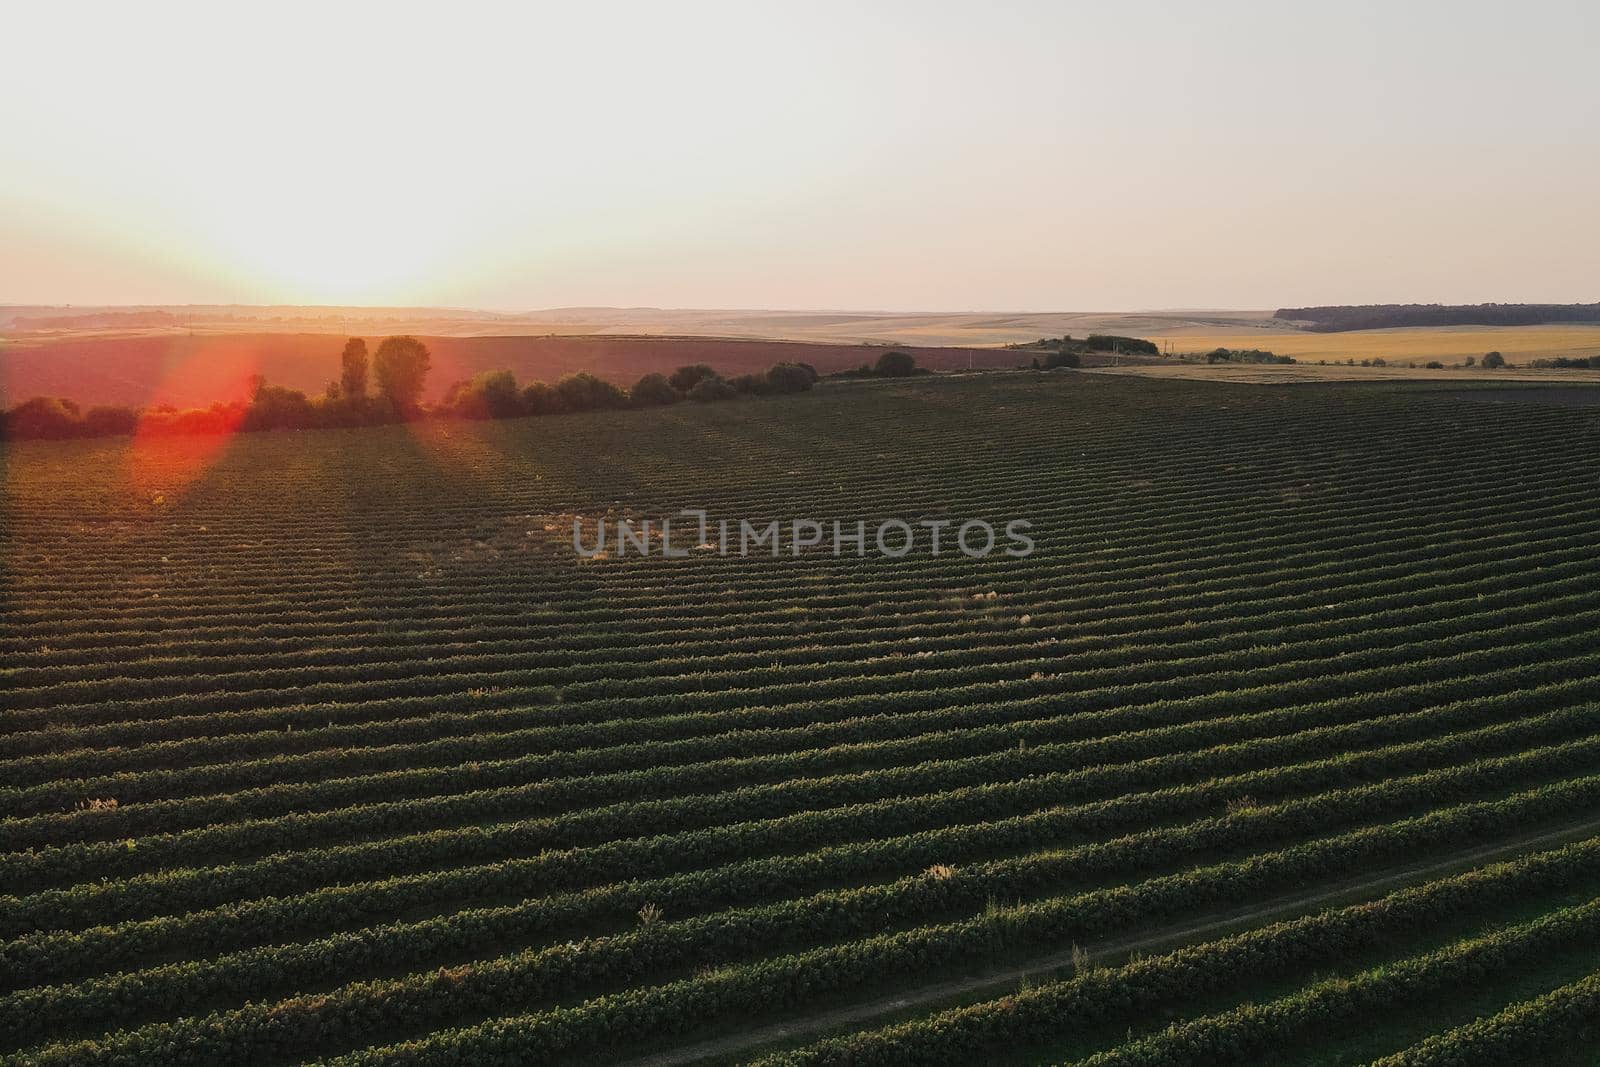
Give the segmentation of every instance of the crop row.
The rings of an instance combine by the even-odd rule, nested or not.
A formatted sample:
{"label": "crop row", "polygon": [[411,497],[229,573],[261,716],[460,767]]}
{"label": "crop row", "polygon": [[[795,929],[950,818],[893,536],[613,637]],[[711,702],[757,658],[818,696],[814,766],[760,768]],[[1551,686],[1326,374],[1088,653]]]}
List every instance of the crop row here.
{"label": "crop row", "polygon": [[[1376,785],[1342,789],[1166,829],[1144,830],[1106,843],[971,864],[933,882],[917,874],[870,890],[828,891],[791,903],[716,915],[650,931],[649,955],[660,961],[666,953],[660,938],[687,929],[685,945],[708,930],[720,934],[740,914],[796,914],[778,926],[770,916],[735,937],[741,951],[786,946],[796,937],[843,936],[948,910],[973,910],[993,896],[1056,892],[1073,881],[1184,862],[1186,857],[1270,842],[1402,812],[1420,802],[1436,803],[1593,765],[1600,760],[1600,741],[1592,739],[1555,748],[1421,773]],[[391,968],[490,942],[500,946],[578,919],[572,900],[546,899],[501,912],[489,928],[456,920],[372,931],[308,946],[280,947],[94,980],[69,988],[45,988],[0,999],[0,1031],[49,1021],[51,1028],[94,1021],[99,1026],[160,1004],[177,1003],[225,991],[242,998],[260,996],[264,990],[360,973],[363,967]],[[1126,798],[1085,811],[1051,811],[1034,817],[990,823],[962,834],[926,834],[901,842],[893,856],[901,870],[935,858],[945,864],[980,860],[984,852],[1054,845],[1075,825],[1102,833],[1183,813],[1183,796],[1154,794],[1144,798]],[[807,867],[813,877],[869,877],[872,872],[839,852],[770,866],[788,869],[776,884],[791,886]],[[612,966],[641,958],[626,934],[605,943]],[[734,869],[717,895],[739,885],[738,902],[753,899],[745,871]],[[627,885],[625,898],[639,900],[644,887]],[[709,879],[680,879],[677,897],[682,900],[687,883]]]}
{"label": "crop row", "polygon": [[[757,1067],[901,1067],[979,1062],[988,1053],[1055,1041],[1086,1031],[1102,1032],[1159,1015],[1195,998],[1236,988],[1242,982],[1272,981],[1318,970],[1365,951],[1379,951],[1464,915],[1483,915],[1593,883],[1600,874],[1600,837],[1392,892],[1379,899],[1285,921],[1112,968],[1091,968],[1074,976],[1028,987],[1000,998],[846,1036],[825,1039],[760,1059]],[[1390,1067],[1411,1061],[1400,1056]],[[1491,1062],[1487,1057],[1459,1063]]]}

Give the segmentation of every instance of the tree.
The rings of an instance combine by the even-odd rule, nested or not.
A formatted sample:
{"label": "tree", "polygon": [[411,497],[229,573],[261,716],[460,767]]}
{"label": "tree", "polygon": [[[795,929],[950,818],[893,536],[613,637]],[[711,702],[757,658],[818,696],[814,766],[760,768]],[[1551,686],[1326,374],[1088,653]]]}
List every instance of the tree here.
{"label": "tree", "polygon": [[[1047,370],[1051,370],[1059,368],[1076,369],[1081,366],[1081,359],[1077,352],[1064,350],[1047,354],[1043,367]],[[1207,360],[1211,362],[1215,362],[1214,353]]]}
{"label": "tree", "polygon": [[681,399],[681,395],[671,384],[665,375],[657,373],[644,375],[632,388],[629,396],[635,406],[656,406],[673,404]]}
{"label": "tree", "polygon": [[421,398],[431,362],[429,351],[423,343],[410,336],[387,337],[378,347],[373,359],[373,368],[379,393],[393,403],[396,409],[404,413],[414,413],[420,409]]}
{"label": "tree", "polygon": [[686,393],[694,387],[700,381],[717,376],[715,371],[707,364],[698,364],[681,366],[674,371],[668,379],[673,388],[681,392]]}
{"label": "tree", "polygon": [[341,357],[341,374],[340,385],[342,396],[353,401],[365,400],[367,392],[368,368],[368,352],[365,340],[358,337],[346,341]]}
{"label": "tree", "polygon": [[1489,369],[1496,369],[1506,367],[1506,362],[1502,354],[1498,351],[1492,351],[1485,354],[1482,360],[1482,367]]}
{"label": "tree", "polygon": [[912,375],[917,372],[915,358],[908,353],[896,350],[892,350],[882,354],[878,359],[874,367],[874,373],[880,376],[889,377],[899,377]]}

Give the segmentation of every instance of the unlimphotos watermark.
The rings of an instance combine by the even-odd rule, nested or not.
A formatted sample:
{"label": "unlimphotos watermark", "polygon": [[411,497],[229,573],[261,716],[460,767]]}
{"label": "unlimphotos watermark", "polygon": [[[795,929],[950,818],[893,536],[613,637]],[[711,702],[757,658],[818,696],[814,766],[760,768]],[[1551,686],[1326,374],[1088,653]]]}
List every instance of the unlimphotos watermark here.
{"label": "unlimphotos watermark", "polygon": [[[998,552],[1017,558],[1029,556],[1035,548],[1029,519],[1012,519],[999,528],[987,520],[921,519],[913,521],[895,518],[879,521],[870,530],[866,520],[847,521],[803,519],[754,521],[722,518],[712,523],[704,509],[684,509],[654,525],[648,518],[636,525],[631,519],[614,519],[608,548],[607,519],[601,518],[596,524],[593,544],[586,544],[582,521],[574,517],[572,544],[578,555],[587,559],[653,554],[668,558],[687,558],[697,552],[721,555],[786,554],[798,556],[807,549],[839,555],[904,557],[923,544],[933,556],[953,550],[976,559]],[[685,517],[693,523],[678,522]]]}

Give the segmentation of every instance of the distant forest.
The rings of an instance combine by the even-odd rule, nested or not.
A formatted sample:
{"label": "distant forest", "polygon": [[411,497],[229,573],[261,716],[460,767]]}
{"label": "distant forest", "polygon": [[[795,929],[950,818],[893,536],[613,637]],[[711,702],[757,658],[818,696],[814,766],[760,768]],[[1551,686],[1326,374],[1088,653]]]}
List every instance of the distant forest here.
{"label": "distant forest", "polygon": [[1327,332],[1404,327],[1471,325],[1512,326],[1570,322],[1600,322],[1600,303],[1580,304],[1507,304],[1489,303],[1474,305],[1400,304],[1282,308],[1274,312],[1277,319],[1312,323],[1306,329],[1315,332]]}

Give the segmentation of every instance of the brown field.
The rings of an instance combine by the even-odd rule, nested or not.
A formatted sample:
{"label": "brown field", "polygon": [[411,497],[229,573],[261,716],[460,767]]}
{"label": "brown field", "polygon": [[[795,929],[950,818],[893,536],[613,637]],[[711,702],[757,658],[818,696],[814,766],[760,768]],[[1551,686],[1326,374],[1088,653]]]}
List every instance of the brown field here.
{"label": "brown field", "polygon": [[[13,340],[0,344],[0,404],[14,404],[35,395],[62,395],[85,405],[102,404],[201,406],[242,396],[248,376],[260,372],[271,382],[314,393],[337,375],[343,334],[265,333],[167,334],[136,336]],[[825,374],[875,360],[885,349],[874,346],[747,340],[604,336],[426,337],[434,358],[428,396],[436,400],[452,382],[484,370],[510,368],[522,382],[554,379],[582,370],[625,385],[650,372],[670,370],[686,363],[706,362],[727,375],[763,370],[778,361],[808,361]],[[1009,367],[1032,358],[1029,354],[993,349],[899,346],[913,353],[921,365],[935,369]]]}

